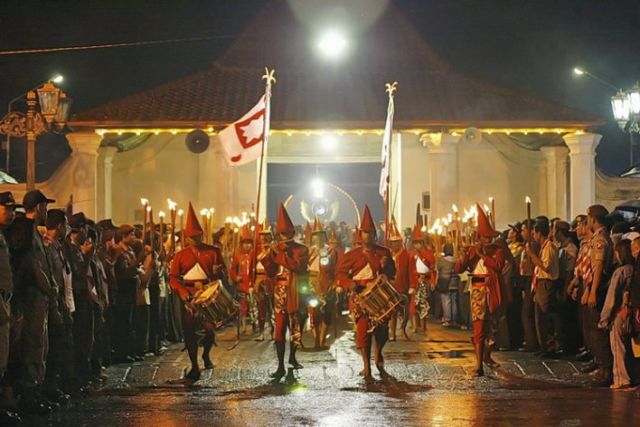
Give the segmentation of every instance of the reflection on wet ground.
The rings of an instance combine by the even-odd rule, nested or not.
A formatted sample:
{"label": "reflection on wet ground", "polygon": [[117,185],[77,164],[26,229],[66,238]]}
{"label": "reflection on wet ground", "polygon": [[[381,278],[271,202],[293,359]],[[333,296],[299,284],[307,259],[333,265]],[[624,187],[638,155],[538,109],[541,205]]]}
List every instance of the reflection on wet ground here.
{"label": "reflection on wet ground", "polygon": [[328,351],[300,351],[300,360],[306,368],[290,371],[278,382],[268,376],[275,368],[275,357],[271,343],[243,340],[234,351],[215,350],[215,369],[205,372],[201,381],[192,386],[169,383],[183,375],[186,355],[176,350],[159,359],[109,369],[110,378],[102,390],[75,402],[72,407],[48,420],[28,419],[32,425],[89,426],[157,427],[172,426],[279,426],[299,425],[344,426],[464,426],[475,425],[498,426],[592,426],[640,425],[640,402],[633,393],[613,393],[609,390],[584,388],[572,372],[572,368],[558,363],[540,367],[516,354],[500,354],[501,368],[480,379],[470,378],[473,360],[468,342],[460,335],[434,327],[430,329],[431,340],[390,343],[386,350],[387,372],[382,375],[374,370],[374,379],[367,381],[358,376],[361,361],[353,346],[351,331],[347,330],[334,341]]}

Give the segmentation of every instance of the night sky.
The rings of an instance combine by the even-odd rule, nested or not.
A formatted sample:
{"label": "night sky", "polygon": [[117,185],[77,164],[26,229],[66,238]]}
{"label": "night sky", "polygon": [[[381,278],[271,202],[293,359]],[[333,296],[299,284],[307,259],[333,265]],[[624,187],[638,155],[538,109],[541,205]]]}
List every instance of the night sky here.
{"label": "night sky", "polygon": [[[629,165],[629,136],[621,131],[613,121],[609,100],[613,90],[587,78],[575,79],[570,70],[578,65],[624,89],[630,88],[640,77],[640,0],[565,0],[561,1],[483,0],[394,0],[393,5],[402,11],[440,55],[461,72],[597,115],[610,124],[599,130],[605,135],[598,149],[597,163],[607,174],[617,174]],[[216,37],[212,40],[142,47],[132,47],[63,53],[51,53],[0,57],[0,103],[5,104],[14,97],[56,73],[62,73],[66,79],[63,88],[74,100],[73,111],[78,112],[88,108],[206,68],[228,46],[266,1],[251,0],[181,1],[48,1],[9,0],[0,3],[0,50],[97,44],[194,37]],[[43,147],[49,159],[66,155],[67,151],[53,143]]]}

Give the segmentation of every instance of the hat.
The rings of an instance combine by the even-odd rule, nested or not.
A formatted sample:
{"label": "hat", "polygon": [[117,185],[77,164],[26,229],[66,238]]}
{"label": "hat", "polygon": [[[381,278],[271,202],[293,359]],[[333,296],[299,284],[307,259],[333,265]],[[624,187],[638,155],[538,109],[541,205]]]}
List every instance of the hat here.
{"label": "hat", "polygon": [[279,206],[276,230],[277,233],[295,233],[295,228],[286,210],[285,206],[281,203]]}
{"label": "hat", "polygon": [[95,225],[103,230],[115,230],[119,227],[116,227],[113,223],[111,219],[103,219]]}
{"label": "hat", "polygon": [[375,224],[371,215],[368,205],[365,205],[364,211],[362,217],[360,225],[359,230],[369,233],[375,233],[376,229]]}
{"label": "hat", "polygon": [[477,228],[477,232],[480,237],[494,237],[498,234],[493,227],[486,213],[482,207],[477,203],[478,218],[477,219],[478,223]]}
{"label": "hat", "polygon": [[26,193],[23,198],[23,204],[26,209],[31,209],[35,208],[38,204],[43,203],[52,203],[56,200],[47,198],[40,190],[33,190]]}
{"label": "hat", "polygon": [[84,213],[82,212],[78,212],[80,213],[73,214],[69,219],[69,225],[71,229],[79,229],[88,224],[87,219]]}
{"label": "hat", "polygon": [[21,207],[21,205],[16,204],[13,194],[9,191],[5,191],[7,192],[1,192],[0,195],[0,205],[2,205],[8,207]]}
{"label": "hat", "polygon": [[392,216],[392,221],[391,221],[389,233],[389,238],[388,236],[389,241],[401,241],[404,239],[403,238],[397,227],[396,223],[394,218]]}
{"label": "hat", "polygon": [[253,237],[250,229],[248,225],[245,225],[241,227],[240,234],[240,241],[244,242],[248,241],[252,242],[253,241]]}
{"label": "hat", "polygon": [[189,204],[187,215],[185,228],[184,233],[186,237],[190,237],[203,236],[204,232],[198,220],[192,205],[190,201]]}
{"label": "hat", "polygon": [[423,231],[421,226],[418,224],[416,224],[413,229],[412,231],[411,240],[415,242],[420,241],[424,241],[425,239],[425,235]]}
{"label": "hat", "polygon": [[60,209],[52,209],[47,212],[47,217],[45,223],[46,229],[52,230],[59,226],[60,224],[64,224],[66,221],[66,215],[64,211]]}
{"label": "hat", "polygon": [[322,224],[317,216],[316,215],[314,222],[313,231],[312,229],[312,234],[325,233],[326,235],[326,232],[323,227]]}
{"label": "hat", "polygon": [[118,242],[124,237],[135,231],[136,229],[132,226],[128,224],[124,224],[117,228],[115,238],[116,242]]}

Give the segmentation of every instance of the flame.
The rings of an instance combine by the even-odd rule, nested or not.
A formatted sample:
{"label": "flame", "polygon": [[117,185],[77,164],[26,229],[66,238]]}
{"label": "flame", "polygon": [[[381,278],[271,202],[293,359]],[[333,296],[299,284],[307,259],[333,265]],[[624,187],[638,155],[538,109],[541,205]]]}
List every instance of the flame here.
{"label": "flame", "polygon": [[158,214],[158,215],[160,218],[164,218],[165,217],[165,213],[162,211],[161,210]]}
{"label": "flame", "polygon": [[141,198],[140,201],[143,206],[147,206],[149,203],[148,199],[144,198]]}
{"label": "flame", "polygon": [[214,214],[215,212],[215,208],[209,208],[209,212],[210,214]]}
{"label": "flame", "polygon": [[526,204],[531,204],[531,200],[529,196],[526,196],[525,201]]}
{"label": "flame", "polygon": [[146,209],[146,211],[149,212],[151,212],[152,209],[150,205],[149,207],[147,204]]}
{"label": "flame", "polygon": [[169,208],[170,211],[174,211],[176,209],[177,205],[177,203],[172,200],[168,198],[167,201]]}
{"label": "flame", "polygon": [[490,196],[488,199],[491,204],[494,200],[494,198]]}
{"label": "flame", "polygon": [[208,209],[201,209],[200,211],[200,215],[202,216],[206,216],[208,213]]}
{"label": "flame", "polygon": [[177,211],[177,215],[181,217],[182,216],[184,215],[184,210],[181,209]]}
{"label": "flame", "polygon": [[458,213],[459,211],[457,206],[455,205],[457,204],[453,204],[452,207],[452,209],[454,213]]}

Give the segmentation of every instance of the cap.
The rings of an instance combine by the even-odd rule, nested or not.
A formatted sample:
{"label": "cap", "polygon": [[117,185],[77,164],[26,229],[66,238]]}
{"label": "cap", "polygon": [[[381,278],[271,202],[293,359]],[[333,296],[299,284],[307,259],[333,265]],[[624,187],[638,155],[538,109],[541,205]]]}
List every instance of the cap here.
{"label": "cap", "polygon": [[5,191],[7,192],[1,192],[0,195],[0,205],[6,206],[9,207],[21,207],[21,205],[16,204],[13,194],[9,191]]}
{"label": "cap", "polygon": [[100,221],[95,225],[103,230],[117,230],[118,228],[113,223],[111,219],[104,219]]}
{"label": "cap", "polygon": [[31,209],[35,208],[38,204],[43,203],[52,203],[56,200],[47,198],[40,190],[33,190],[26,193],[23,198],[23,206],[27,209]]}
{"label": "cap", "polygon": [[52,209],[47,212],[47,217],[45,223],[47,229],[52,230],[59,226],[60,224],[64,224],[66,221],[66,216],[65,212],[59,209]]}
{"label": "cap", "polygon": [[69,219],[69,225],[71,229],[79,229],[83,227],[88,224],[87,218],[83,212],[78,212],[80,213],[73,214]]}

